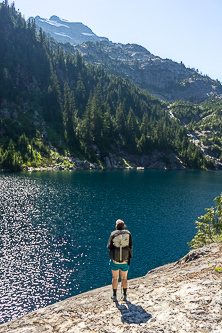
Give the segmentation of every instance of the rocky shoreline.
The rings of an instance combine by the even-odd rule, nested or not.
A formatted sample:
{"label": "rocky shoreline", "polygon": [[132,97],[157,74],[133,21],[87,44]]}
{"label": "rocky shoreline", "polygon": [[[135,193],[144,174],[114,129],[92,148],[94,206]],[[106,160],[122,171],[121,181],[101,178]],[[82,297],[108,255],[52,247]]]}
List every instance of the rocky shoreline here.
{"label": "rocky shoreline", "polygon": [[153,152],[152,155],[135,155],[129,154],[123,151],[119,151],[116,153],[109,153],[105,156],[101,156],[101,153],[98,149],[98,147],[93,147],[100,163],[90,163],[89,161],[69,156],[67,157],[61,157],[57,159],[56,163],[46,167],[36,168],[27,168],[28,171],[35,171],[72,170],[82,171],[85,170],[99,170],[106,169],[110,170],[125,169],[135,169],[139,170],[148,169],[171,170],[182,170],[186,169],[182,162],[175,154],[156,151]]}
{"label": "rocky shoreline", "polygon": [[[44,171],[73,170],[79,171],[88,170],[110,170],[133,169],[142,170],[146,169],[167,170],[183,170],[187,169],[179,158],[175,154],[167,152],[163,152],[155,151],[150,155],[137,155],[129,154],[123,151],[120,151],[116,153],[109,153],[105,156],[101,156],[99,151],[98,156],[98,163],[92,163],[87,160],[82,160],[78,158],[70,156],[59,156],[57,153],[54,163],[46,166],[34,167],[27,167],[22,170],[26,171]],[[1,171],[8,171],[2,169]]]}
{"label": "rocky shoreline", "polygon": [[118,290],[118,302],[110,302],[111,285],[78,295],[30,313],[13,321],[0,325],[0,333],[68,333],[87,332],[120,333],[124,332],[153,333],[161,332],[168,333],[204,333],[209,332],[220,333],[222,325],[222,244],[215,243],[199,249],[193,250],[176,262],[159,267],[150,271],[143,277],[130,280],[128,291],[128,302],[120,302],[120,286]]}

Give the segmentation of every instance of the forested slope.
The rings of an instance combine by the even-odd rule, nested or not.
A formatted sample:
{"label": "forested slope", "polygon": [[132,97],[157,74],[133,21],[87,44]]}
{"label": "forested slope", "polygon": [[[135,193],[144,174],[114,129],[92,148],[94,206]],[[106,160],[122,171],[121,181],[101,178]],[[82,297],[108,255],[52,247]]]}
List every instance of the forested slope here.
{"label": "forested slope", "polygon": [[[0,5],[0,148],[0,167],[6,169],[20,169],[26,166],[35,166],[50,163],[52,148],[56,148],[63,154],[70,154],[101,163],[105,163],[104,157],[110,152],[117,152],[120,148],[131,154],[150,154],[154,151],[174,152],[183,162],[186,167],[201,168],[213,167],[213,163],[205,157],[199,148],[189,141],[186,130],[177,120],[170,118],[164,102],[141,90],[127,80],[109,75],[100,67],[85,64],[79,53],[75,56],[69,53],[64,53],[63,49],[58,46],[53,50],[42,29],[37,35],[34,21],[25,22],[20,13],[17,13],[13,5],[9,7],[6,1]],[[95,145],[102,152],[98,158],[95,152]]]}

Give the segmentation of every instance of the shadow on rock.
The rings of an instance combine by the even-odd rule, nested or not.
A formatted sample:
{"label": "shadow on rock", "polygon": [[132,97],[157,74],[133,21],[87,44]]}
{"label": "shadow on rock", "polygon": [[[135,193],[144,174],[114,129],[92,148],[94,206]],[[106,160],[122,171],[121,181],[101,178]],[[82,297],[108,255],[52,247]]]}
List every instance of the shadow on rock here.
{"label": "shadow on rock", "polygon": [[138,324],[145,323],[152,318],[151,314],[147,313],[141,306],[135,305],[128,301],[127,300],[124,304],[120,304],[117,302],[115,303],[117,308],[118,308],[121,313],[122,317],[121,319],[122,323],[126,323],[131,324],[131,323]]}

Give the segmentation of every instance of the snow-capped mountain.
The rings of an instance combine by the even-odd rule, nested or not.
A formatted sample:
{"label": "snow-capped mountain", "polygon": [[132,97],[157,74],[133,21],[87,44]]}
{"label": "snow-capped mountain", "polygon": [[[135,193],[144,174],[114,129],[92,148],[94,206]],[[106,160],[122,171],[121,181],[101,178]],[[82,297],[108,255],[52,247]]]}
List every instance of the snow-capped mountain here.
{"label": "snow-capped mountain", "polygon": [[161,99],[168,101],[184,100],[198,103],[203,101],[212,96],[222,95],[222,85],[218,82],[202,75],[193,69],[186,68],[183,63],[177,63],[169,59],[163,59],[152,54],[143,47],[135,44],[117,44],[113,43],[107,38],[103,37],[99,37],[89,28],[82,23],[74,22],[69,22],[54,15],[48,19],[44,19],[37,16],[35,19],[37,30],[41,27],[44,32],[55,39],[66,52],[70,52],[74,54],[78,52],[81,54],[85,62],[102,66],[110,74],[129,79],[139,87],[146,90]]}
{"label": "snow-capped mountain", "polygon": [[91,41],[93,42],[108,41],[108,38],[102,37],[97,36],[92,30],[83,24],[78,22],[70,22],[66,20],[60,18],[54,15],[49,18],[51,19],[45,19],[38,16],[35,17],[35,21],[36,23],[37,29],[41,28],[53,37],[59,42],[64,43],[68,42],[72,45],[80,44],[84,42]]}

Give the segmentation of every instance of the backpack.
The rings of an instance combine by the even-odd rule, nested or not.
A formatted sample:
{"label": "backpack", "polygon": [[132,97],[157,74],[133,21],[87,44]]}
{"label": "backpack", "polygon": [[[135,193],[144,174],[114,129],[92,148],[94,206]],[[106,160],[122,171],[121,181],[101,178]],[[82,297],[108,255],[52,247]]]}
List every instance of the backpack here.
{"label": "backpack", "polygon": [[120,262],[121,262],[125,261],[129,259],[129,242],[130,234],[128,233],[122,233],[117,235],[113,238],[114,252],[114,260]]}

